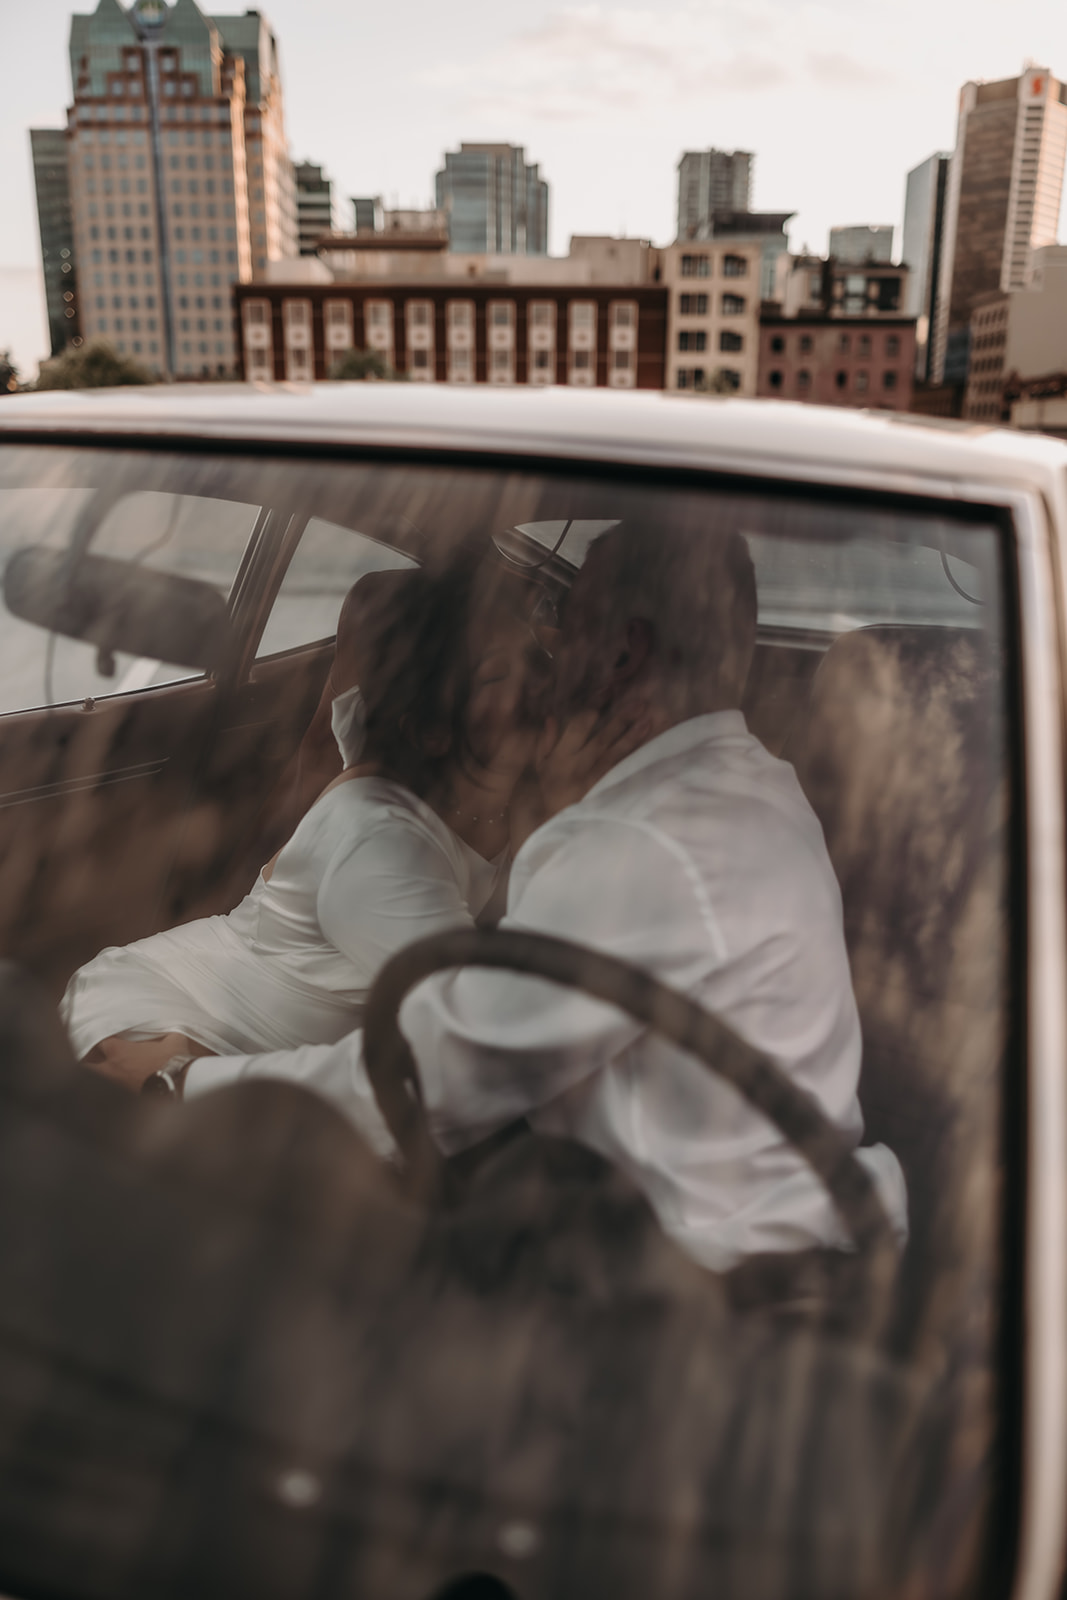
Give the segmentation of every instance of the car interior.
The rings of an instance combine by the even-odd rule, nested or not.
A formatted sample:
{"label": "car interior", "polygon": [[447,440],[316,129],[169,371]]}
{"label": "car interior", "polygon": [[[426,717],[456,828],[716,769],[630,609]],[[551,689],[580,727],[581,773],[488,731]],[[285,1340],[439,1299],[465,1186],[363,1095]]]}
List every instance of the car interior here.
{"label": "car interior", "polygon": [[[74,968],[102,948],[234,906],[341,763],[330,736],[326,688],[340,603],[364,573],[419,563],[432,568],[475,544],[531,582],[530,628],[557,626],[575,573],[597,535],[633,515],[654,534],[657,518],[684,517],[744,532],[757,570],[760,633],[741,709],[769,752],[791,763],[820,822],[842,892],[846,941],[862,1026],[864,1142],[886,1142],[902,1162],[908,1186],[910,1238],[878,1336],[878,1360],[904,1387],[872,1380],[869,1353],[846,1369],[834,1357],[825,1316],[770,1357],[757,1303],[736,1372],[740,1395],[759,1382],[781,1418],[797,1385],[823,1396],[843,1439],[861,1410],[892,1413],[909,1444],[956,1487],[952,1505],[919,1488],[891,1513],[908,1571],[943,1559],[945,1591],[984,1559],[978,1531],[998,1489],[993,1464],[1006,1421],[998,1365],[1007,1335],[998,1311],[1007,1244],[1005,1131],[1014,1112],[1009,1067],[1018,1032],[1009,914],[1017,881],[1006,536],[996,514],[771,484],[410,461],[27,445],[0,451],[0,547],[10,644],[0,644],[0,954],[26,968],[54,1000]],[[722,1410],[718,1425],[736,1433],[714,1476],[721,1510],[700,1550],[747,1576],[747,1593],[801,1593],[737,1543],[736,1518],[774,1516],[767,1440],[740,1440],[741,1412]],[[399,1488],[416,1440],[394,1438],[364,1393],[369,1431],[390,1467],[370,1495],[396,1549],[414,1538]],[[621,1592],[688,1593],[695,1556],[680,1557],[676,1584],[623,1539],[612,1561]],[[516,1503],[546,1467],[465,1433],[458,1419],[447,1434],[457,1459],[498,1460]],[[576,1536],[571,1519],[566,1586],[549,1562],[531,1593],[582,1593],[601,1559]],[[590,1312],[589,1347],[623,1385],[638,1320],[601,1327]],[[590,1525],[617,1513],[630,1490],[599,1500],[575,1460],[564,1477]],[[679,1345],[660,1327],[657,1360],[695,1374],[697,1319]],[[814,1445],[820,1489],[856,1508],[853,1490]],[[434,1556],[395,1589],[376,1591],[361,1566],[362,1592],[433,1593]],[[671,1473],[669,1444],[658,1438],[640,1482]],[[439,1548],[446,1549],[459,1513],[444,1496]],[[790,1549],[815,1588],[822,1556]],[[606,1414],[598,1421],[600,1460],[613,1454]],[[794,1502],[785,1523],[793,1540],[806,1513]],[[485,1381],[504,1409],[505,1380],[494,1372]],[[675,1514],[653,1493],[649,1523]],[[611,1225],[633,1231],[624,1196]],[[460,1317],[447,1335],[461,1346],[469,1334]],[[571,1408],[564,1384],[544,1405]],[[424,1482],[419,1516],[434,1502]]]}

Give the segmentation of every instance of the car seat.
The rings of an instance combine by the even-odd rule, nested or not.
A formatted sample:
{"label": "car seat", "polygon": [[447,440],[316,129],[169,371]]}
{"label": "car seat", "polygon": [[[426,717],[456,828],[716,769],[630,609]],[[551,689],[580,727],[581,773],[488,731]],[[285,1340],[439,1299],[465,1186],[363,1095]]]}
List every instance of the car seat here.
{"label": "car seat", "polygon": [[845,933],[865,1043],[860,1092],[868,1142],[884,1141],[899,1155],[908,1183],[911,1237],[902,1288],[902,1315],[909,1340],[937,1316],[930,1294],[960,1294],[962,1305],[991,1304],[988,1282],[976,1281],[988,1267],[999,1171],[1000,1097],[997,1091],[1006,1034],[1006,965],[1002,947],[1007,879],[1003,691],[995,652],[978,628],[878,625],[844,635],[831,646],[816,673],[805,720],[788,750],[820,821],[842,892]]}

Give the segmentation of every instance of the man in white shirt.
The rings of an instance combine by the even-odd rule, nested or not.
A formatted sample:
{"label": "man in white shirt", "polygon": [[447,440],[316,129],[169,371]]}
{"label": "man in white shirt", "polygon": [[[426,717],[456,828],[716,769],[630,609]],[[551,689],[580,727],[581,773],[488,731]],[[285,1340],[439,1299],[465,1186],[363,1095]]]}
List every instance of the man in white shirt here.
{"label": "man in white shirt", "polygon": [[[546,817],[516,854],[502,926],[559,935],[632,962],[695,999],[777,1063],[857,1145],[863,1131],[857,1092],[862,1042],[843,936],[840,896],[819,825],[789,765],[772,757],[747,730],[739,705],[755,642],[757,594],[744,539],[705,528],[620,529],[596,540],[570,594],[559,653],[558,724],[548,728],[541,775]],[[703,1265],[721,1272],[756,1254],[849,1243],[821,1181],[773,1127],[713,1072],[607,1005],[523,975],[466,969],[429,978],[406,998],[399,1021],[415,1055],[433,1135],[449,1155],[520,1117],[535,1130],[580,1141],[623,1169],[644,1192],[665,1231]],[[255,1075],[305,1082],[341,1106],[379,1152],[391,1145],[366,1082],[358,1032],[337,1044],[254,1058],[194,1060],[186,1076],[187,1096]],[[898,1235],[906,1233],[906,1193],[899,1165],[888,1148],[859,1149]]]}

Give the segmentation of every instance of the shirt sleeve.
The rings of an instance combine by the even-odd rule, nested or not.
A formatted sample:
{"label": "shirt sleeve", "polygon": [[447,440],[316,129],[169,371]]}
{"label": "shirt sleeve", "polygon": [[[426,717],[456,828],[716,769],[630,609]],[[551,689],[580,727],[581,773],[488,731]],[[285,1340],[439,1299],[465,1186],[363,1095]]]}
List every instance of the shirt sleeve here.
{"label": "shirt sleeve", "polygon": [[[434,1134],[446,1152],[460,1148],[495,1128],[546,1105],[614,1061],[643,1030],[641,1025],[616,1008],[546,981],[498,971],[472,970],[435,975],[413,990],[400,1009],[401,1027],[413,1049]],[[699,979],[721,954],[721,940],[688,859],[657,831],[619,819],[589,817],[527,875],[515,864],[522,881],[501,927],[552,934],[627,960],[682,988]]]}
{"label": "shirt sleeve", "polygon": [[299,1084],[321,1094],[342,1112],[380,1157],[389,1157],[395,1153],[395,1144],[381,1116],[362,1062],[362,1030],[356,1030],[335,1044],[310,1046],[255,1056],[205,1057],[194,1059],[185,1075],[184,1096],[190,1099],[248,1079],[277,1079]]}
{"label": "shirt sleeve", "polygon": [[391,955],[420,937],[458,926],[474,926],[447,852],[418,827],[394,819],[363,834],[336,853],[323,877],[317,897],[318,918],[323,935],[363,972],[376,973]]}

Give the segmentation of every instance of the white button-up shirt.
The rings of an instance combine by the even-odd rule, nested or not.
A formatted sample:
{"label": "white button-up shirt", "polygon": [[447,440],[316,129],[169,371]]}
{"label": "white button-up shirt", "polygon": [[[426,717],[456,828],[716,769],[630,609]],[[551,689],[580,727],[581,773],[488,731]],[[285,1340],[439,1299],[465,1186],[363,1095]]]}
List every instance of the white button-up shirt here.
{"label": "white button-up shirt", "polygon": [[[858,1145],[863,1126],[857,1096],[862,1041],[844,942],[840,896],[821,830],[790,765],[776,759],[748,732],[740,711],[725,711],[689,719],[646,743],[529,838],[514,862],[503,926],[555,934],[635,963],[696,1000],[778,1064]],[[775,1128],[711,1070],[610,1006],[535,978],[470,968],[429,978],[405,999],[399,1019],[416,1057],[431,1126],[442,1149],[451,1153],[515,1118],[525,1117],[534,1129],[584,1142],[624,1169],[643,1190],[667,1233],[704,1265],[722,1271],[751,1253],[849,1242],[823,1185]],[[335,1098],[380,1149],[387,1145],[361,1066],[358,1033],[340,1044],[267,1057],[200,1061],[189,1071],[187,1093],[254,1073],[297,1078]],[[906,1232],[906,1193],[899,1165],[888,1148],[859,1149],[898,1233]]]}

